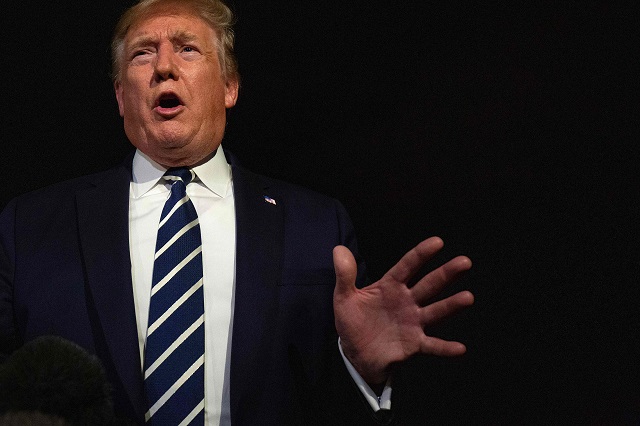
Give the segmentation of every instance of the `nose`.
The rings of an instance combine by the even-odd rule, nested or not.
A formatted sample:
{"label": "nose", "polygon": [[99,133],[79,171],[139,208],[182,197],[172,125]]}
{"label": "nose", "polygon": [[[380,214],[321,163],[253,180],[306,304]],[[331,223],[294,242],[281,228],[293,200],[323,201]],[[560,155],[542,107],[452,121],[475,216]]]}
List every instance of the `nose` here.
{"label": "nose", "polygon": [[175,53],[172,45],[164,45],[159,46],[157,53],[155,65],[154,69],[155,73],[155,79],[158,81],[162,81],[171,79],[176,80],[179,78],[179,70],[175,60]]}

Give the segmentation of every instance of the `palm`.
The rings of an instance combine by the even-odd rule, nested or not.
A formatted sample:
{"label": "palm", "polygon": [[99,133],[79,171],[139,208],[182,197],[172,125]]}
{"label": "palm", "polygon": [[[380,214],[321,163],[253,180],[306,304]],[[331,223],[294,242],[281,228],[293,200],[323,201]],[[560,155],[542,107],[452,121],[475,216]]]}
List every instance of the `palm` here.
{"label": "palm", "polygon": [[433,303],[426,303],[472,265],[468,257],[458,256],[426,275],[409,289],[408,282],[424,263],[440,250],[443,244],[439,238],[434,237],[424,241],[409,252],[377,282],[362,289],[355,288],[356,264],[349,250],[341,246],[334,248],[334,258],[337,280],[334,296],[334,307],[336,326],[344,353],[366,382],[375,384],[384,382],[393,363],[403,361],[417,353],[445,356],[461,355],[467,349],[461,343],[442,340],[425,334],[423,328],[473,303],[473,295],[465,291]]}

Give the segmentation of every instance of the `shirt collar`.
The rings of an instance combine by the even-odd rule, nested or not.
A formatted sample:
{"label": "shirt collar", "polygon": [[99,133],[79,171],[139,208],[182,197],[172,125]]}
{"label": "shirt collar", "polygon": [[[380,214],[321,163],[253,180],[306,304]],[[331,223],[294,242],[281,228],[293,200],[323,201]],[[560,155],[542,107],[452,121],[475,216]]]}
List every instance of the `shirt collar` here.
{"label": "shirt collar", "polygon": [[[214,156],[206,162],[192,169],[196,173],[196,178],[202,185],[215,194],[220,197],[225,197],[229,190],[231,179],[231,170],[230,166],[227,162],[223,150],[220,146]],[[143,153],[139,150],[136,150],[133,160],[132,167],[132,173],[133,177],[131,191],[133,198],[139,198],[147,194],[159,183],[167,168],[159,164]]]}

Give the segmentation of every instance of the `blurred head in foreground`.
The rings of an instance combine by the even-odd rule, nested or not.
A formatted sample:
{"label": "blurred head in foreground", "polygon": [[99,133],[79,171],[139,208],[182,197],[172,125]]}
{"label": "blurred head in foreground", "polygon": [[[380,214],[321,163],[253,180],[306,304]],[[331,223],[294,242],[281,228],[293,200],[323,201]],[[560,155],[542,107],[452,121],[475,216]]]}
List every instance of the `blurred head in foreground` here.
{"label": "blurred head in foreground", "polygon": [[59,337],[45,336],[31,341],[13,353],[0,367],[0,425],[68,425],[113,425],[114,412],[110,396],[111,392],[103,367],[98,359],[75,344]]}

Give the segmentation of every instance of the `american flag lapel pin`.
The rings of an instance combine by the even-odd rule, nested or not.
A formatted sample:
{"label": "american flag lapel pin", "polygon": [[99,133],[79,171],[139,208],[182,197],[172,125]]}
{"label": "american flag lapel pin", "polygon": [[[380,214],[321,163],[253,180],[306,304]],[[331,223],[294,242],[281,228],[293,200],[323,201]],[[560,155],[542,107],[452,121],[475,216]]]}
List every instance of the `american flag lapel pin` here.
{"label": "american flag lapel pin", "polygon": [[264,195],[264,198],[265,202],[275,205],[277,204],[275,200],[268,196]]}

